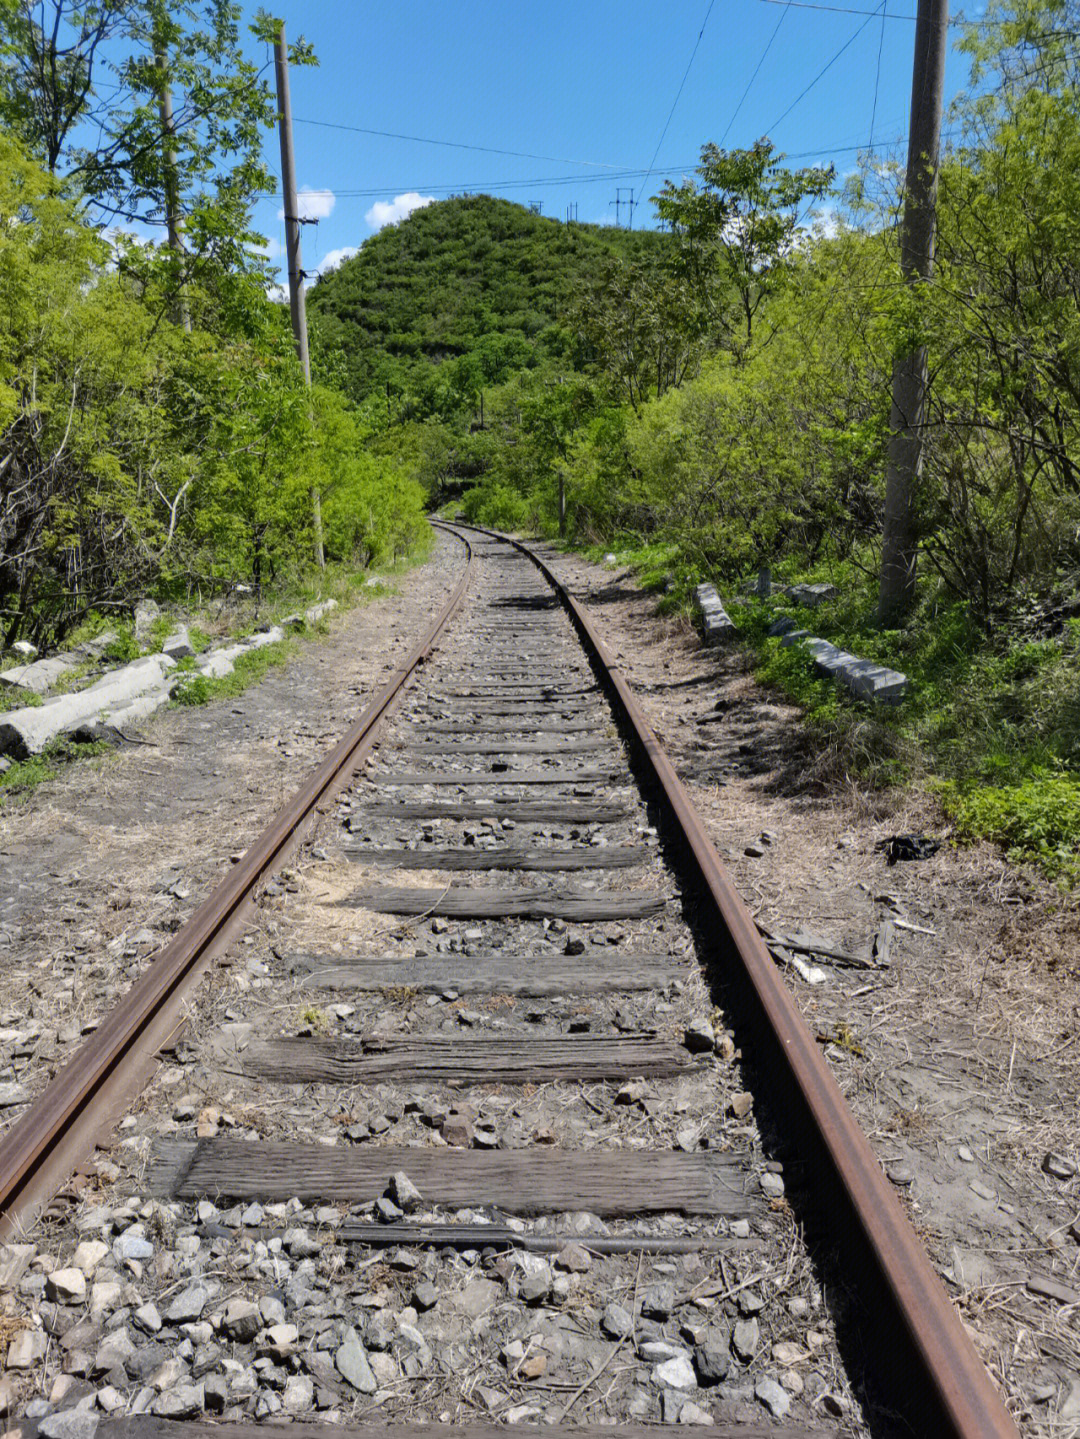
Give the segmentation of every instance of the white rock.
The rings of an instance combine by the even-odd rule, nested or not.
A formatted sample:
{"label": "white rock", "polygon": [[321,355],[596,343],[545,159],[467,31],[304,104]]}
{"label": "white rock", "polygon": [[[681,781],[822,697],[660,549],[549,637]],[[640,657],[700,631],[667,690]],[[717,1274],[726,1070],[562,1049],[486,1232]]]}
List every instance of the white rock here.
{"label": "white rock", "polygon": [[764,1376],[756,1382],[754,1393],[761,1403],[767,1407],[774,1417],[780,1420],[785,1418],[791,1407],[791,1400],[789,1395],[776,1379],[770,1376]]}
{"label": "white rock", "polygon": [[181,625],[167,637],[162,646],[162,652],[175,660],[194,657],[195,651],[191,643],[189,631],[186,625]]}
{"label": "white rock", "polygon": [[90,1277],[103,1260],[107,1258],[110,1252],[109,1246],[100,1240],[87,1239],[80,1242],[75,1251],[72,1262],[75,1267],[83,1272],[85,1276]]}
{"label": "white rock", "polygon": [[6,1360],[6,1367],[11,1370],[21,1370],[29,1368],[45,1355],[47,1340],[45,1335],[41,1330],[25,1329],[18,1332],[9,1342]]}
{"label": "white rock", "polygon": [[63,1303],[80,1303],[85,1300],[87,1291],[86,1276],[80,1268],[66,1268],[53,1271],[46,1279],[45,1292],[48,1299]]}
{"label": "white rock", "polygon": [[697,1381],[693,1366],[688,1357],[680,1356],[668,1360],[656,1366],[653,1371],[654,1382],[668,1388],[681,1389],[691,1389],[696,1387]]}

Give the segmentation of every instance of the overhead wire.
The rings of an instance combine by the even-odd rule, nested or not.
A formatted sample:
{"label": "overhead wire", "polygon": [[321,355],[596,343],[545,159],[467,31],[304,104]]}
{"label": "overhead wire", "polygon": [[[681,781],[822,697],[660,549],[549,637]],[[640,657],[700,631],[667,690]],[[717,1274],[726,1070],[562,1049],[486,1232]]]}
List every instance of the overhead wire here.
{"label": "overhead wire", "polygon": [[688,62],[652,157],[649,168],[646,172],[642,188],[655,171],[656,160],[681,96],[698,50],[716,0],[710,0]]}
{"label": "overhead wire", "polygon": [[[378,199],[412,191],[449,195],[493,193],[509,189],[522,189],[573,184],[593,184],[637,180],[648,173],[641,170],[628,170],[609,175],[556,175],[517,180],[502,180],[491,182],[468,182],[449,184],[429,184],[405,183],[373,189],[308,189],[303,193],[310,196],[333,196],[337,199]],[[800,152],[785,152],[785,158],[795,160],[827,155],[853,154],[866,151],[869,147],[863,142],[838,146],[824,146]],[[899,139],[876,142],[872,148],[876,150],[886,150],[899,143]],[[674,171],[689,171],[697,162],[682,163],[662,167]],[[261,200],[281,200],[280,192],[262,192],[256,197]]]}
{"label": "overhead wire", "polygon": [[524,158],[540,160],[551,163],[579,165],[583,167],[617,171],[620,166],[595,161],[564,158],[530,152],[524,152],[481,145],[413,135],[336,122],[332,122],[302,117],[294,117],[294,124],[303,124],[383,138],[387,138],[514,158]]}
{"label": "overhead wire", "polygon": [[[787,5],[794,8],[842,14],[863,15],[872,18],[881,12],[880,8],[869,9],[833,4],[819,3],[815,0],[758,0],[758,2],[776,5]],[[1015,20],[980,17],[973,20],[958,18],[949,19],[946,23],[953,28],[964,28],[970,25],[989,26],[1002,26],[1016,24]],[[883,13],[885,19],[914,23],[917,16],[888,10]]]}
{"label": "overhead wire", "polygon": [[791,0],[788,0],[766,45],[760,57],[753,73],[735,109],[721,138],[721,149],[757,77],[777,35],[789,11]]}
{"label": "overhead wire", "polygon": [[884,8],[885,0],[882,0],[882,4],[868,14],[866,18],[843,45],[839,48],[814,77],[769,128],[771,132],[782,122],[846,51],[867,27],[871,19],[878,15]]}

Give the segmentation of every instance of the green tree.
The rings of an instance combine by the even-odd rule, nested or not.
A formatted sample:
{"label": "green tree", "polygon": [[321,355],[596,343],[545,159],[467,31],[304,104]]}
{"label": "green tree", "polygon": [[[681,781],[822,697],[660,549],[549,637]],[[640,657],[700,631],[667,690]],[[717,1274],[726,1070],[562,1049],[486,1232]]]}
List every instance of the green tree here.
{"label": "green tree", "polygon": [[679,238],[681,270],[694,287],[719,339],[740,358],[752,343],[755,319],[765,298],[773,291],[796,251],[804,204],[824,196],[834,178],[833,166],[788,170],[767,137],[745,150],[724,151],[711,142],[702,148],[697,181],[689,180],[677,185],[669,180],[654,201],[661,219],[671,225]]}

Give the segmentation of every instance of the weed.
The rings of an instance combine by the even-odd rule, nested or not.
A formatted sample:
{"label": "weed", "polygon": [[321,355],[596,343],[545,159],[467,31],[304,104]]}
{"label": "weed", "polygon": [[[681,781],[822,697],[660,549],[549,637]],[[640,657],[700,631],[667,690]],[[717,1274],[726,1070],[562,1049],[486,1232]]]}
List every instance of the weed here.
{"label": "weed", "polygon": [[293,647],[293,642],[287,639],[242,653],[235,659],[233,672],[228,675],[216,678],[195,674],[179,683],[173,691],[172,699],[175,703],[188,706],[202,705],[216,699],[236,697],[263,678],[270,669],[285,664]]}
{"label": "weed", "polygon": [[987,838],[1005,847],[1011,859],[1037,862],[1046,873],[1071,887],[1080,879],[1080,776],[1061,773],[1037,775],[1018,784],[1000,786],[947,782],[939,786],[944,809],[954,823],[958,837],[964,839]]}
{"label": "weed", "polygon": [[308,1028],[317,1033],[327,1034],[332,1027],[331,1018],[324,1012],[315,1006],[309,1006],[300,1012],[298,1024],[300,1028]]}

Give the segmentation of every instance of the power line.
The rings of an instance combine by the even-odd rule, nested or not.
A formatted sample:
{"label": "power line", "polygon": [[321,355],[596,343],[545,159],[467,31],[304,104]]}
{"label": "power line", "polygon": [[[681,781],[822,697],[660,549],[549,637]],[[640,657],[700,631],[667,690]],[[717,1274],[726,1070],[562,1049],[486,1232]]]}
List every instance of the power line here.
{"label": "power line", "polygon": [[853,43],[868,25],[870,20],[880,13],[884,8],[884,1],[876,10],[869,12],[867,18],[863,22],[842,46],[834,54],[825,65],[769,128],[771,133],[792,111]]}
{"label": "power line", "polygon": [[[600,176],[558,175],[519,180],[444,184],[420,184],[406,183],[375,189],[311,189],[303,191],[304,197],[333,196],[337,199],[380,199],[414,191],[442,195],[493,193],[504,190],[536,189],[543,186],[609,184],[613,181],[640,180],[650,172],[640,170],[629,170]],[[893,140],[883,140],[870,147],[861,142],[838,146],[829,145],[801,152],[785,152],[784,158],[794,160],[825,155],[852,154],[872,150],[886,150],[901,142],[899,137]],[[662,168],[685,173],[697,164],[696,160],[683,164],[669,165]],[[279,192],[262,192],[255,198],[266,201],[281,200]],[[945,132],[943,138],[951,137],[951,132]]]}
{"label": "power line", "polygon": [[694,61],[715,2],[715,0],[710,0],[687,65],[653,155],[649,168],[645,173],[645,178],[642,189],[654,171],[656,159],[666,135]]}
{"label": "power line", "polygon": [[737,117],[759,73],[780,28],[790,9],[791,0],[788,1],[763,51],[756,67],[728,123],[720,142],[721,149]]}
{"label": "power line", "polygon": [[[872,10],[833,4],[817,3],[813,0],[759,0],[759,3],[780,4],[793,8],[843,14],[862,15],[872,17],[882,13],[881,8]],[[946,23],[952,28],[965,28],[970,25],[987,26],[1015,25],[1015,20],[988,18],[979,18],[970,21],[965,19],[953,18]],[[915,23],[916,15],[906,15],[893,11],[884,11],[884,19]]]}
{"label": "power line", "polygon": [[874,93],[869,138],[869,144],[872,148],[880,81],[882,55],[885,30],[885,10],[882,6],[882,20],[878,51]]}
{"label": "power line", "polygon": [[378,137],[394,139],[515,158],[530,158],[552,163],[579,165],[583,167],[617,171],[619,166],[598,162],[557,157],[529,152],[522,152],[461,142],[456,142],[381,130],[334,122],[294,117],[294,124],[303,124]]}

